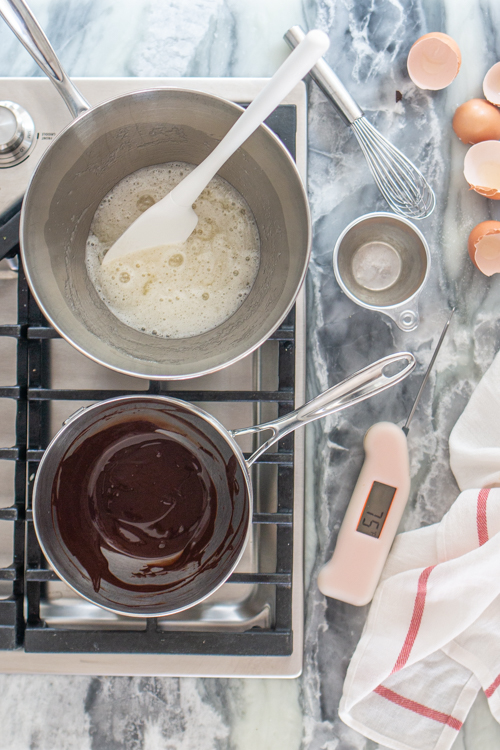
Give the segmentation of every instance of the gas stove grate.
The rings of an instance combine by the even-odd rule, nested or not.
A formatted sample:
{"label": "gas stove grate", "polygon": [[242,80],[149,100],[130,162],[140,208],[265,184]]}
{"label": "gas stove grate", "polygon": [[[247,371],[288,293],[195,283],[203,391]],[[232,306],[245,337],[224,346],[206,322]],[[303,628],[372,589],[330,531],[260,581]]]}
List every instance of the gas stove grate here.
{"label": "gas stove grate", "polygon": [[[49,388],[50,362],[48,339],[59,337],[57,332],[46,325],[30,293],[21,268],[19,273],[18,292],[19,315],[17,325],[0,325],[0,335],[15,337],[17,341],[17,385],[0,388],[0,397],[15,399],[17,404],[16,427],[16,443],[14,447],[0,449],[0,459],[15,461],[15,498],[12,507],[0,509],[0,519],[12,521],[14,526],[14,557],[12,565],[0,570],[0,580],[13,581],[13,593],[10,599],[0,601],[0,648],[8,650],[22,645],[28,651],[59,652],[204,653],[286,655],[292,651],[291,613],[293,486],[293,435],[279,442],[277,451],[264,454],[257,463],[278,464],[278,505],[276,513],[254,513],[253,524],[277,524],[277,564],[275,573],[234,573],[228,582],[251,584],[267,584],[276,586],[276,605],[273,629],[256,629],[241,633],[160,631],[155,618],[148,619],[146,631],[95,631],[47,627],[40,617],[40,604],[44,584],[58,578],[45,562],[34,531],[31,510],[31,494],[37,467],[49,439],[47,433],[49,401],[58,399],[82,401],[109,398],[133,392],[120,390],[62,390]],[[278,341],[278,387],[276,391],[168,391],[168,395],[196,402],[219,401],[277,402],[279,417],[293,409],[294,389],[294,311],[270,339]],[[150,381],[147,393],[162,393],[161,381]],[[24,596],[27,600],[25,613],[23,606]]]}
{"label": "gas stove grate", "polygon": [[[162,630],[156,618],[147,619],[144,630],[95,629],[46,625],[41,616],[40,606],[48,582],[59,580],[45,560],[38,543],[32,522],[31,499],[34,477],[48,440],[49,404],[55,400],[96,401],[136,392],[131,390],[55,389],[50,387],[50,340],[60,336],[45,321],[29,291],[22,267],[18,279],[18,324],[0,326],[0,336],[13,337],[17,344],[17,385],[0,387],[0,397],[16,401],[16,445],[9,448],[0,448],[0,460],[15,461],[14,501],[10,507],[0,509],[0,520],[13,522],[13,563],[0,570],[0,581],[12,582],[12,596],[0,601],[0,650],[21,648],[28,652],[62,653],[69,652],[80,653],[272,655],[283,656],[291,654],[293,645],[292,616],[293,503],[294,491],[294,440],[291,434],[259,459],[257,463],[277,465],[277,506],[275,512],[254,512],[253,525],[271,524],[276,527],[276,566],[274,572],[234,573],[227,583],[268,585],[275,587],[275,605],[272,627],[253,628],[244,632],[189,630]],[[293,309],[284,324],[269,338],[277,343],[277,390],[220,391],[168,390],[168,395],[195,402],[225,402],[276,403],[279,417],[294,409],[295,387],[295,314]],[[294,155],[295,107],[288,105],[279,109],[268,121]],[[150,381],[148,390],[139,393],[159,394],[166,391],[162,381]]]}

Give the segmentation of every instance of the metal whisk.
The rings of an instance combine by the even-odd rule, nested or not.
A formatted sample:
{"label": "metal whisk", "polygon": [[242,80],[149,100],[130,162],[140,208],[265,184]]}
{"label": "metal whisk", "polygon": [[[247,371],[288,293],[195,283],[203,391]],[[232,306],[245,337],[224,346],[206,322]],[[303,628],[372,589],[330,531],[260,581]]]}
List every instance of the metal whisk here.
{"label": "metal whisk", "polygon": [[[362,111],[326,62],[321,58],[309,74],[335,106],[344,120],[352,129],[360,145],[377,185],[388,204],[396,212],[409,218],[420,219],[429,216],[435,207],[435,194],[419,170],[366,119]],[[293,49],[306,36],[300,26],[293,26],[283,37]]]}

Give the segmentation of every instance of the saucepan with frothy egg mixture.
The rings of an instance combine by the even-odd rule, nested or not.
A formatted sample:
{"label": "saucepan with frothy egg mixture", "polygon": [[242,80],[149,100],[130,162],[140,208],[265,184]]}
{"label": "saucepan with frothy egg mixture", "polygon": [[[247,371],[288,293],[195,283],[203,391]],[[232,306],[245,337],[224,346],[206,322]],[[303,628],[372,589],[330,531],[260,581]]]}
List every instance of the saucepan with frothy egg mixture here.
{"label": "saucepan with frothy egg mixture", "polygon": [[[54,53],[39,28],[36,54],[52,62],[40,67],[52,78],[76,118],[51,144],[35,171],[25,197],[21,220],[21,251],[28,282],[45,317],[68,342],[95,361],[117,371],[150,379],[184,379],[215,371],[246,356],[264,342],[286,317],[305,278],[310,252],[310,220],[306,194],[294,162],[280,140],[265,126],[261,126],[227,162],[194,204],[200,222],[186,244],[129,254],[116,263],[101,264],[106,251],[138,216],[167,193],[213,150],[243,111],[237,105],[211,95],[180,89],[158,89],[134,92],[91,108],[62,74],[55,73]],[[9,16],[2,5],[3,16],[33,55],[35,40],[28,41],[37,23],[20,0],[9,0],[16,12]]]}

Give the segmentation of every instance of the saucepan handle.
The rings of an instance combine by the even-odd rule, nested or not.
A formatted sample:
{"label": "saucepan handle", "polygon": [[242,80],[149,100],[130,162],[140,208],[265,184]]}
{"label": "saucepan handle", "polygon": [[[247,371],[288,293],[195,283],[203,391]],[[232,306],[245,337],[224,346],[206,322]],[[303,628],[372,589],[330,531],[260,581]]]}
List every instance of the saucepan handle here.
{"label": "saucepan handle", "polygon": [[29,8],[23,0],[0,0],[0,14],[8,25],[48,78],[52,81],[71,113],[75,118],[91,107],[67,76],[46,36]]}
{"label": "saucepan handle", "polygon": [[310,422],[327,416],[364,400],[394,385],[402,380],[414,369],[416,362],[413,354],[406,352],[400,352],[383,358],[352,375],[340,383],[334,386],[296,410],[280,418],[263,424],[230,431],[233,437],[270,430],[272,434],[247,460],[248,467],[272,445],[297,428]]}

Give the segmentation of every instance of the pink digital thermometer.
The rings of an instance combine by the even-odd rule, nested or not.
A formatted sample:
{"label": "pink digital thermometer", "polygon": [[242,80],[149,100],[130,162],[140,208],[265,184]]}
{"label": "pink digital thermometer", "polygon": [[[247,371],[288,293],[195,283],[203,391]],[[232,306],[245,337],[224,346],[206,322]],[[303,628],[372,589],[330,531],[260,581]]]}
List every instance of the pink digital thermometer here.
{"label": "pink digital thermometer", "polygon": [[327,596],[359,606],[367,604],[372,598],[408,499],[410,488],[409,460],[406,437],[401,428],[390,422],[381,422],[368,429],[364,440],[365,460],[340,529],[334,553],[331,559],[321,570],[318,577],[318,586],[321,592]]}
{"label": "pink digital thermometer", "polygon": [[377,423],[368,430],[364,438],[365,460],[339,532],[335,549],[332,557],[321,570],[318,577],[318,587],[324,595],[358,606],[366,605],[372,599],[408,499],[410,490],[410,472],[407,436],[410,423],[453,315],[452,311],[438,342],[406,423],[402,429],[393,423],[385,422]]}

